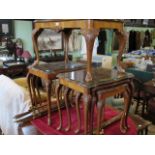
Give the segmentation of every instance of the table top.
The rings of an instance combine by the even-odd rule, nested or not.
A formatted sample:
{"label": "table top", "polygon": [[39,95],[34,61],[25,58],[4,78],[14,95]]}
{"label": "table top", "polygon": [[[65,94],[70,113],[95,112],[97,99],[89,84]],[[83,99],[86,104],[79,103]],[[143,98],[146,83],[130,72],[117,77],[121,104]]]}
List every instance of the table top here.
{"label": "table top", "polygon": [[85,81],[86,72],[85,70],[81,70],[67,73],[62,73],[57,75],[57,76],[60,80],[64,80],[68,82],[78,83],[77,84],[79,85],[90,89],[91,88],[92,88],[105,84],[105,85],[114,83],[119,82],[126,79],[130,79],[134,77],[133,74],[129,73],[114,73],[115,71],[107,69],[101,68],[93,68],[92,74],[93,80],[88,82]]}
{"label": "table top", "polygon": [[114,20],[110,19],[112,20],[102,19],[56,19],[54,20],[38,20],[34,21],[34,26],[36,29],[47,28],[58,28],[62,29],[65,28],[81,28],[85,29],[94,28],[100,29],[99,28],[111,29],[109,28],[113,29],[117,29],[121,31],[123,30],[123,26],[124,24],[122,20]]}
{"label": "table top", "polygon": [[63,62],[65,61],[61,61],[59,62],[55,62],[40,64],[38,64],[30,68],[29,67],[29,71],[30,73],[43,78],[47,78],[48,79],[53,77],[60,73],[66,72],[73,71],[81,69],[85,69],[86,65],[83,63],[78,63],[69,61],[68,63]]}

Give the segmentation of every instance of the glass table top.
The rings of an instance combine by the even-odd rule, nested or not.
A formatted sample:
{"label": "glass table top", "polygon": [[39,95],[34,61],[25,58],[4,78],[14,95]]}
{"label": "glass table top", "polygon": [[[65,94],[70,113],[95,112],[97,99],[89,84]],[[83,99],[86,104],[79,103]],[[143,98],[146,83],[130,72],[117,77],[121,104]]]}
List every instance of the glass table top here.
{"label": "glass table top", "polygon": [[33,67],[31,68],[35,70],[41,71],[47,74],[56,73],[62,72],[64,69],[64,71],[67,70],[65,71],[69,70],[73,70],[76,69],[85,68],[86,65],[82,63],[78,63],[72,62],[71,61],[67,63],[66,63],[63,61],[59,62],[55,62],[43,64],[36,65]]}
{"label": "glass table top", "polygon": [[104,84],[106,84],[118,82],[122,80],[129,79],[134,77],[133,74],[129,73],[117,73],[116,71],[108,69],[100,68],[93,68],[92,73],[93,80],[88,82],[85,81],[86,71],[84,70],[80,70],[67,73],[62,73],[57,75],[57,77],[61,79],[65,79],[66,81],[70,81],[74,82],[79,83],[79,84],[89,88],[97,86]]}

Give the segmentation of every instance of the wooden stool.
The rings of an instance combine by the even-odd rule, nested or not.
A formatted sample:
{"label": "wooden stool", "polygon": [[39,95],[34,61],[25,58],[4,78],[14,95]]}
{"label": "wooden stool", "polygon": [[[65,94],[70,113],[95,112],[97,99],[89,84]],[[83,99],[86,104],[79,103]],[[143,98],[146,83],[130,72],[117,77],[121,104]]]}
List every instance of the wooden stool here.
{"label": "wooden stool", "polygon": [[131,117],[131,118],[134,122],[136,126],[137,130],[137,134],[141,135],[145,134],[146,136],[148,133],[148,129],[149,125],[153,124],[149,121],[148,121],[137,115],[133,115],[135,114],[129,116]]}

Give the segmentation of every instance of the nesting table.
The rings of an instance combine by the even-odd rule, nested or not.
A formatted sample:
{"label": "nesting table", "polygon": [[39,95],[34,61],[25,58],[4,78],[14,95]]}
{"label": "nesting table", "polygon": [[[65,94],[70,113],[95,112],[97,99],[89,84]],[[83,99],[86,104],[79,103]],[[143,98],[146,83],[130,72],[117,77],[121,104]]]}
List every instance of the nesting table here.
{"label": "nesting table", "polygon": [[[132,81],[133,75],[129,73],[118,73],[117,75],[113,74],[113,71],[101,68],[94,68],[96,69],[92,69],[92,74],[93,80],[88,82],[85,81],[85,75],[87,74],[85,70],[81,70],[67,73],[63,73],[58,75],[59,83],[59,87],[57,88],[56,95],[57,93],[58,106],[59,106],[60,102],[59,101],[59,93],[63,85],[66,88],[65,93],[65,102],[68,120],[68,125],[66,129],[68,131],[71,127],[71,116],[69,110],[69,99],[68,101],[70,91],[73,90],[76,92],[75,103],[75,109],[76,107],[78,125],[77,130],[74,132],[79,132],[81,124],[80,119],[79,105],[80,101],[80,97],[83,96],[84,116],[84,133],[87,134],[92,134],[93,130],[94,130],[93,125],[93,116],[94,106],[96,103],[97,109],[97,126],[95,127],[97,132],[96,132],[98,135],[102,127],[105,127],[105,121],[103,125],[101,120],[103,108],[105,104],[105,99],[108,97],[113,96],[117,94],[123,94],[125,107],[123,113],[122,113],[118,116],[117,116],[107,123],[108,125],[112,123],[121,119],[120,128],[120,130],[124,133],[126,132],[128,127],[127,124],[127,118],[133,92],[133,83]],[[62,129],[62,122],[61,111],[60,107],[58,107],[59,114],[60,122],[58,129]]]}
{"label": "nesting table", "polygon": [[[79,19],[68,19],[64,20],[36,20],[34,23],[34,29],[32,35],[33,43],[35,51],[36,56],[36,60],[33,67],[29,68],[28,81],[31,99],[33,104],[35,105],[37,101],[35,97],[37,93],[39,94],[36,82],[38,77],[46,80],[47,93],[48,103],[48,124],[51,125],[51,113],[50,109],[51,105],[50,99],[51,93],[51,88],[52,80],[58,78],[59,80],[59,85],[56,90],[57,102],[59,116],[60,122],[58,128],[58,130],[62,129],[62,121],[60,103],[60,92],[64,86],[65,87],[64,96],[66,109],[67,113],[68,125],[65,130],[70,130],[71,125],[68,101],[71,90],[76,92],[75,103],[75,109],[76,107],[78,125],[77,130],[74,132],[78,133],[80,129],[81,124],[80,120],[79,105],[79,100],[82,95],[85,102],[83,102],[84,108],[84,134],[92,134],[94,129],[93,124],[93,109],[96,102],[98,113],[96,131],[98,135],[102,126],[101,116],[102,114],[102,110],[104,106],[105,99],[118,93],[123,94],[125,102],[125,107],[123,113],[118,117],[117,115],[117,120],[121,118],[121,123],[120,128],[122,132],[126,132],[127,128],[127,117],[133,91],[132,78],[133,78],[132,74],[123,73],[119,73],[116,75],[114,77],[112,71],[103,69],[92,69],[92,53],[95,39],[98,35],[100,29],[113,29],[118,37],[119,47],[119,51],[117,59],[118,67],[121,71],[121,59],[125,45],[126,41],[126,37],[123,30],[124,26],[123,21],[119,20],[101,20],[93,19],[89,20],[87,19],[83,20]],[[37,40],[43,29],[53,29],[59,32],[61,31],[63,34],[64,46],[65,58],[64,62],[59,63],[50,63],[46,65],[39,65],[39,53]],[[69,38],[73,29],[81,29],[81,33],[84,37],[86,42],[87,54],[87,63],[86,65],[69,62],[68,55],[68,46]],[[107,124],[117,121],[114,119]],[[32,97],[32,91],[34,95]]]}
{"label": "nesting table", "polygon": [[92,68],[92,54],[95,38],[98,36],[100,28],[101,29],[114,29],[117,36],[119,44],[119,52],[117,60],[117,62],[121,69],[121,59],[126,43],[126,37],[124,33],[124,25],[123,21],[119,20],[108,20],[86,19],[80,20],[82,19],[66,19],[64,20],[36,20],[34,23],[34,29],[32,35],[33,43],[36,55],[36,65],[39,61],[39,53],[37,41],[38,37],[44,29],[52,29],[63,32],[64,47],[65,57],[65,62],[68,62],[68,46],[69,38],[73,29],[81,29],[81,33],[84,37],[86,42],[87,52],[86,50],[87,56],[87,67],[86,69],[87,73],[85,79],[87,81],[91,81],[92,79],[92,74],[91,76]]}

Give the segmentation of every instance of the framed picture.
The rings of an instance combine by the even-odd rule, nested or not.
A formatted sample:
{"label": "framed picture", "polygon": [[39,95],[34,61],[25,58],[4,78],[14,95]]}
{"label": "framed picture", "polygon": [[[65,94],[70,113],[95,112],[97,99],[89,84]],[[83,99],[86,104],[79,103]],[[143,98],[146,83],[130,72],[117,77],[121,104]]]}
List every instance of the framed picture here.
{"label": "framed picture", "polygon": [[49,29],[45,29],[45,31],[44,29],[38,38],[38,47],[40,51],[45,51],[49,50],[54,51],[59,51],[63,50],[63,41],[62,32],[59,32],[55,30]]}
{"label": "framed picture", "polygon": [[12,37],[13,35],[13,27],[12,20],[8,19],[1,19],[0,22],[0,35],[3,36],[7,36]]}

